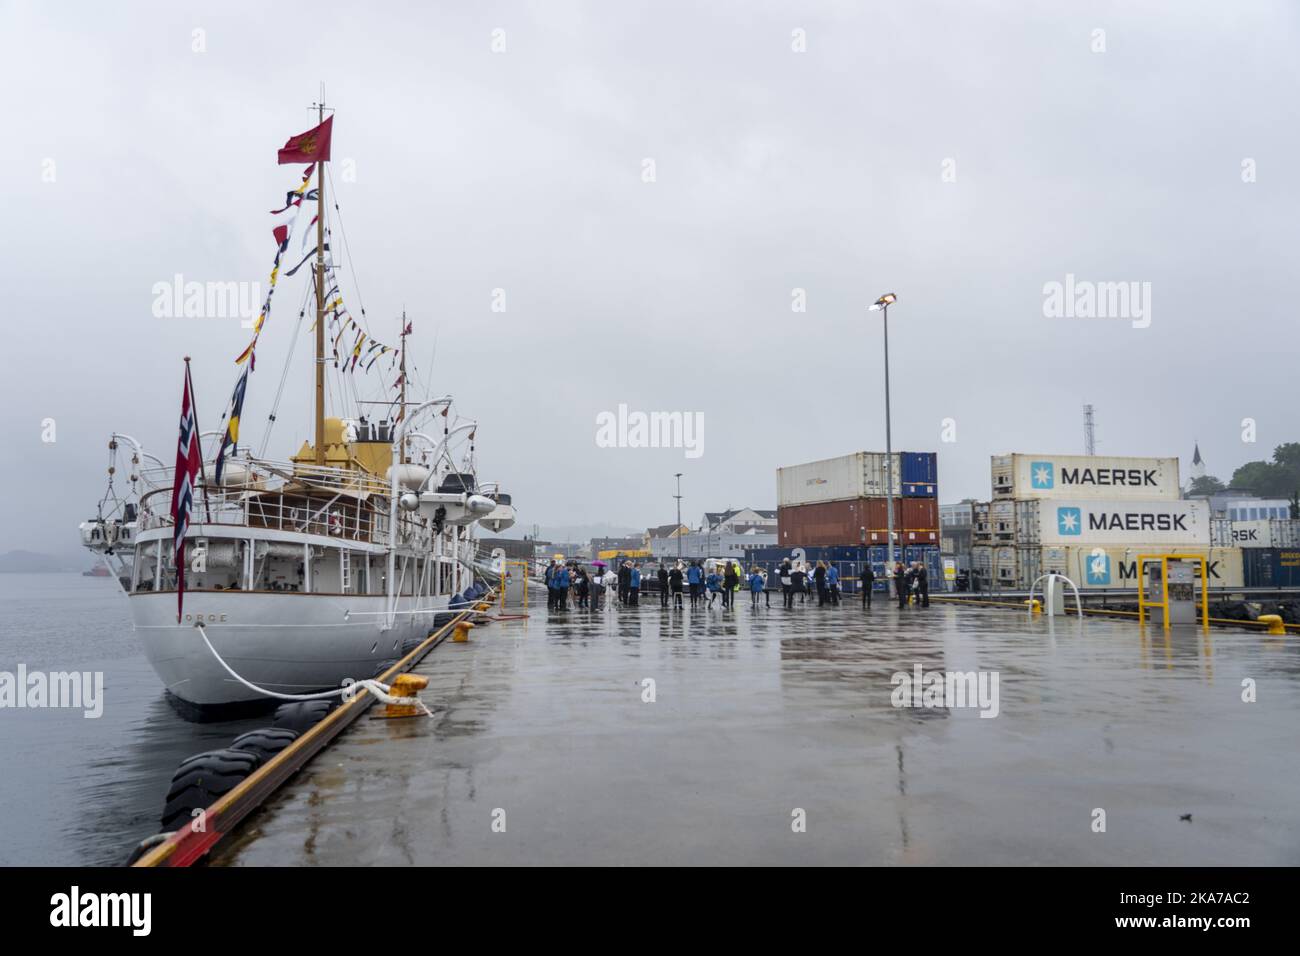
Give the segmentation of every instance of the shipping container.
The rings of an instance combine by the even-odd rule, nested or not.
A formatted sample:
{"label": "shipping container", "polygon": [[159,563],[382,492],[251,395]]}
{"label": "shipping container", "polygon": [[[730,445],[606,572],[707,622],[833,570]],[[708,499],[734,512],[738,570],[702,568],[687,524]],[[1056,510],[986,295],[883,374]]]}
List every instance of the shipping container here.
{"label": "shipping container", "polygon": [[1137,561],[1139,556],[1177,553],[1207,556],[1210,587],[1241,587],[1243,583],[1243,548],[1210,548],[1202,546],[1174,547],[1156,544],[1146,544],[1132,547],[1121,547],[1094,545],[1066,546],[977,546],[971,552],[971,569],[980,576],[982,590],[992,586],[1005,590],[1027,591],[1041,575],[1051,572],[1066,575],[1081,589],[1136,589]]}
{"label": "shipping container", "polygon": [[[778,544],[783,547],[807,546],[885,544],[888,525],[887,499],[882,497],[778,507]],[[939,544],[938,502],[935,498],[896,498],[894,502],[894,528],[898,544]]]}
{"label": "shipping container", "polygon": [[1181,498],[1178,459],[1099,456],[1074,456],[1018,453],[993,457],[991,465],[992,489],[995,498],[1090,498],[1109,499],[1126,498],[1175,500]]}
{"label": "shipping container", "polygon": [[991,532],[991,539],[994,543],[1013,544],[1018,541],[1017,528],[1017,502],[1010,500],[997,500],[989,503],[989,520]]}
{"label": "shipping container", "polygon": [[937,470],[937,454],[933,452],[900,452],[900,468],[903,482],[930,483],[937,483],[938,479]]}
{"label": "shipping container", "polygon": [[937,497],[937,454],[933,452],[899,452],[902,483],[902,494],[906,497]]}
{"label": "shipping container", "polygon": [[1300,520],[1290,519],[1265,519],[1241,521],[1233,521],[1226,519],[1215,519],[1212,523],[1212,538],[1218,543],[1246,548],[1300,548]]}
{"label": "shipping container", "polygon": [[1300,549],[1264,548],[1242,548],[1245,586],[1255,588],[1289,588],[1300,589]]}
{"label": "shipping container", "polygon": [[977,544],[992,544],[993,536],[991,520],[991,502],[978,502],[972,505],[972,543]]}
{"label": "shipping container", "polygon": [[777,501],[778,507],[886,496],[887,480],[891,482],[895,496],[900,492],[900,455],[895,453],[887,459],[892,465],[892,475],[887,475],[885,453],[859,452],[850,455],[777,469]]}
{"label": "shipping container", "polygon": [[1015,541],[1025,545],[1076,545],[1082,542],[1107,546],[1147,543],[1163,545],[1209,546],[1211,542],[1209,505],[1204,500],[1130,499],[1045,499],[993,503],[1015,505]]}
{"label": "shipping container", "polygon": [[1138,556],[1178,553],[1206,556],[1209,587],[1243,587],[1243,553],[1241,548],[1214,548],[1199,546],[1172,547],[1158,543],[1123,547],[1091,545],[1041,547],[1039,573],[1055,572],[1065,574],[1081,589],[1116,588],[1137,588]]}
{"label": "shipping container", "polygon": [[1219,518],[1210,518],[1210,542],[1213,547],[1223,547],[1232,545],[1232,520]]}

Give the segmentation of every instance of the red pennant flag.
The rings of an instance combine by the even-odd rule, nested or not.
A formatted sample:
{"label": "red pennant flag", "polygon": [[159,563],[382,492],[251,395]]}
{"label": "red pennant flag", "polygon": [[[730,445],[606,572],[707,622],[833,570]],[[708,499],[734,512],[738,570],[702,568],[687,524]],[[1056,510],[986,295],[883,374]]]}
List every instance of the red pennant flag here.
{"label": "red pennant flag", "polygon": [[333,115],[313,129],[290,138],[282,149],[278,150],[278,164],[286,164],[302,162],[312,163],[330,160],[330,151]]}

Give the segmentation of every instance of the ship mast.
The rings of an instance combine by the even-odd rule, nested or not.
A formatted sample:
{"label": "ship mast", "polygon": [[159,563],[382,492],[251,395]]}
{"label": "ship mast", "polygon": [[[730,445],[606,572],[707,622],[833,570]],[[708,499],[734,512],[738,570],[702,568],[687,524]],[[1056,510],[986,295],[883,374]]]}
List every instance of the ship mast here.
{"label": "ship mast", "polygon": [[[325,442],[324,425],[325,403],[325,270],[324,247],[325,185],[324,161],[317,159],[317,166],[317,253],[315,266],[316,286],[315,363],[315,459],[317,465],[325,465]],[[324,123],[324,108],[323,97],[317,105],[319,122]]]}
{"label": "ship mast", "polygon": [[[406,335],[407,323],[405,310],[403,310],[401,321],[400,346],[400,412],[399,419],[405,422],[407,386],[406,375],[407,371],[406,358]],[[403,437],[400,459],[402,464],[408,463],[408,447],[407,440]]]}

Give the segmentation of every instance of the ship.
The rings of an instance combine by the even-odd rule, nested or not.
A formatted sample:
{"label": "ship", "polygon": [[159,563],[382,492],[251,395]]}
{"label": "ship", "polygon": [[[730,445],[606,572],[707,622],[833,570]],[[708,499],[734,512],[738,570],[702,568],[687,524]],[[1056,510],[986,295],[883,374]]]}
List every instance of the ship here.
{"label": "ship", "polygon": [[[184,538],[183,612],[179,611],[174,518],[169,506],[177,473],[130,435],[116,431],[110,438],[109,489],[92,519],[80,524],[81,543],[106,561],[127,596],[134,629],[171,702],[189,719],[221,719],[238,711],[372,677],[429,634],[442,618],[485,593],[494,566],[478,549],[475,527],[481,523],[497,532],[514,524],[514,507],[498,481],[479,487],[475,459],[476,421],[460,417],[452,395],[416,396],[409,384],[407,354],[413,323],[402,313],[396,345],[385,345],[342,305],[340,277],[328,255],[327,145],[288,197],[300,222],[314,205],[315,245],[309,278],[315,294],[313,435],[286,459],[273,459],[239,444],[238,421],[255,349],[270,311],[268,294],[222,427],[221,442],[200,440],[202,466]],[[353,387],[332,388],[334,409],[326,409],[326,375],[357,376],[376,365],[370,354],[387,359],[398,379],[366,415]],[[291,240],[279,232],[272,291]],[[118,455],[130,451],[125,490],[116,489]],[[272,410],[262,448],[276,418]]]}

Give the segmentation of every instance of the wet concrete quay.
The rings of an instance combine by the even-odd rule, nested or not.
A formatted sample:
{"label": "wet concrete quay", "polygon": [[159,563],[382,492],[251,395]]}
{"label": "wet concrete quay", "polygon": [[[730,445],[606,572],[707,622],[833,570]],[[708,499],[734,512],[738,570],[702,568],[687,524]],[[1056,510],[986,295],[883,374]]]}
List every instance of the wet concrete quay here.
{"label": "wet concrete quay", "polygon": [[[1300,670],[1296,639],[1241,631],[1140,630],[1130,621],[1028,618],[1017,612],[936,604],[928,609],[779,607],[751,610],[747,594],[735,610],[662,610],[654,600],[637,608],[555,612],[534,605],[529,620],[491,623],[465,644],[443,643],[419,664],[436,717],[390,721],[363,716],[216,851],[213,863],[229,865],[582,865],[765,864],[1294,865],[1300,862]],[[997,674],[997,717],[983,718],[979,707],[895,707],[893,674],[912,673],[936,670]],[[1242,701],[1245,679],[1254,681],[1256,702]],[[1097,808],[1105,811],[1105,832],[1094,832]]]}

